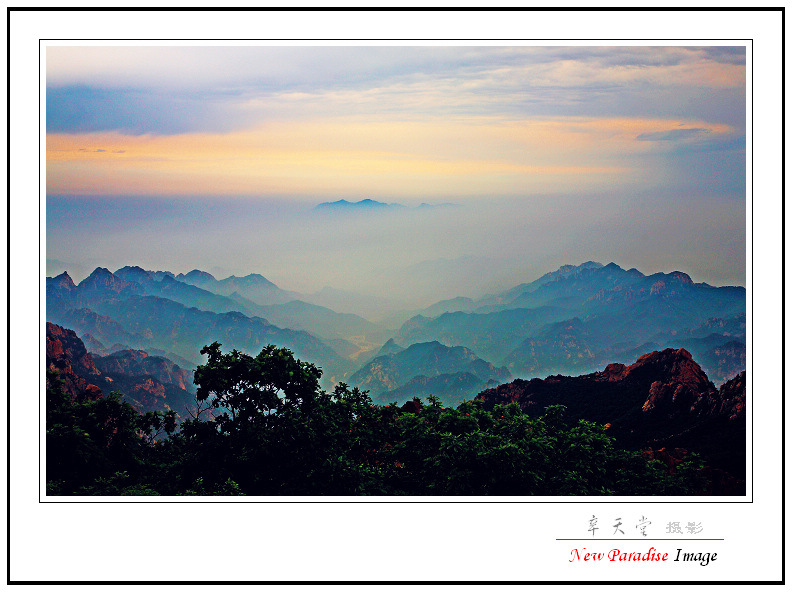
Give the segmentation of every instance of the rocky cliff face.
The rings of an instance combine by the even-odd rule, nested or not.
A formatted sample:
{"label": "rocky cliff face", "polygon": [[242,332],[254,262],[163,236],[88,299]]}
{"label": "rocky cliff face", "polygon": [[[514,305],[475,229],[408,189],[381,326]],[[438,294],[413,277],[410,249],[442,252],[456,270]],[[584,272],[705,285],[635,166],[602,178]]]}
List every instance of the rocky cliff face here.
{"label": "rocky cliff face", "polygon": [[175,410],[180,416],[184,416],[188,407],[194,406],[194,388],[192,384],[192,373],[181,368],[165,357],[151,356],[143,350],[124,350],[105,356],[94,355],[88,353],[82,340],[73,331],[47,322],[46,349],[46,363],[48,368],[58,371],[59,377],[65,381],[64,390],[75,399],[79,397],[97,398],[116,390],[122,393],[127,401],[139,412]]}
{"label": "rocky cliff face", "polygon": [[477,396],[488,409],[499,403],[515,402],[528,413],[539,416],[547,405],[562,404],[567,407],[567,417],[572,420],[585,419],[608,425],[608,432],[624,447],[638,449],[673,445],[708,454],[721,462],[732,456],[733,461],[726,462],[730,471],[744,475],[745,441],[745,371],[717,390],[686,349],[667,349],[642,356],[632,365],[610,364],[603,371],[576,377],[552,376],[545,379],[519,380],[484,391]]}
{"label": "rocky cliff face", "polygon": [[93,383],[102,381],[101,373],[95,366],[92,355],[87,352],[84,345],[75,332],[47,322],[46,345],[46,365],[48,369],[57,371],[60,378],[64,380],[64,391],[70,394],[73,400],[79,397],[97,398],[102,395],[101,389]]}
{"label": "rocky cliff face", "polygon": [[729,421],[736,421],[745,416],[746,393],[746,370],[742,372],[721,386],[717,400],[713,407],[713,415],[718,415],[727,417]]}
{"label": "rocky cliff face", "polygon": [[498,403],[516,402],[525,410],[557,403],[568,405],[575,416],[585,411],[589,418],[599,420],[614,419],[608,415],[622,413],[637,406],[645,415],[663,415],[668,419],[670,415],[688,414],[692,412],[696,402],[701,395],[715,389],[704,373],[685,349],[668,350],[642,355],[633,365],[609,364],[603,371],[577,377],[551,376],[545,379],[519,380],[481,393],[479,398],[485,401],[486,406],[491,407]]}

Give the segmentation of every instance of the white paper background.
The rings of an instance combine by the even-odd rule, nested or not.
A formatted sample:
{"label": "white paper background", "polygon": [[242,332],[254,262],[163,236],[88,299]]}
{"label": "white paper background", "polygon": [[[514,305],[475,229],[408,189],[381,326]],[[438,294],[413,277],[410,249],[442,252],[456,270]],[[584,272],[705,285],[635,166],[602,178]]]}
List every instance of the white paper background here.
{"label": "white paper background", "polygon": [[[11,483],[10,580],[100,580],[417,581],[778,580],[781,576],[781,450],[782,446],[781,383],[781,14],[777,12],[456,12],[452,13],[358,12],[153,12],[15,12],[11,16],[10,364]],[[749,85],[748,200],[749,246],[753,221],[753,258],[748,257],[749,298],[748,311],[755,337],[748,350],[749,412],[753,414],[754,478],[753,503],[700,500],[681,502],[626,499],[610,500],[573,498],[555,502],[503,503],[380,503],[197,503],[40,503],[38,448],[43,419],[38,417],[39,386],[35,382],[43,363],[43,291],[45,227],[39,225],[39,157],[45,162],[39,127],[39,38],[54,39],[399,39],[408,38],[425,45],[429,39],[572,40],[584,45],[649,43],[658,44],[747,40],[749,66],[753,50],[753,184],[751,178],[751,98]],[[695,564],[569,563],[570,549],[646,551],[651,544],[555,540],[590,535],[586,530],[590,516],[598,515],[603,538],[618,516],[631,529],[643,515],[652,521],[650,536],[664,538],[666,522],[700,522],[705,530],[699,535],[726,540],[692,544],[650,543],[673,556],[676,550],[718,552],[718,560],[705,568]]]}

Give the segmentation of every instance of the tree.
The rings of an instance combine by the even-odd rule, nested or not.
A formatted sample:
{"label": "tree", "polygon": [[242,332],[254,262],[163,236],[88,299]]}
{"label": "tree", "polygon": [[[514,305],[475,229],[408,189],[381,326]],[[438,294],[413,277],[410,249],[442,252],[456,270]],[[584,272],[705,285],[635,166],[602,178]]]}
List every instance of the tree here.
{"label": "tree", "polygon": [[175,412],[139,414],[116,393],[94,400],[71,400],[55,374],[48,374],[47,407],[47,490],[54,494],[115,495],[693,495],[705,491],[700,459],[691,455],[669,473],[662,464],[639,451],[619,450],[603,426],[584,420],[567,420],[564,406],[549,406],[540,417],[530,417],[515,402],[485,410],[481,401],[466,401],[455,408],[445,407],[437,397],[429,396],[427,405],[416,399],[404,405],[373,405],[367,393],[340,382],[330,394],[319,389],[320,368],[295,359],[290,350],[269,345],[254,357],[234,350],[224,354],[216,342],[202,349],[208,360],[196,370],[197,404],[211,406],[221,414],[201,421],[199,410],[175,432]]}
{"label": "tree", "polygon": [[216,421],[222,432],[242,429],[246,426],[257,423],[270,413],[296,407],[306,409],[314,402],[319,388],[320,369],[312,364],[296,360],[290,350],[268,345],[255,357],[234,350],[224,355],[220,350],[221,344],[215,342],[200,351],[209,357],[206,363],[197,367],[194,376],[194,383],[198,386],[196,399],[200,402],[211,398],[211,406],[224,412]]}

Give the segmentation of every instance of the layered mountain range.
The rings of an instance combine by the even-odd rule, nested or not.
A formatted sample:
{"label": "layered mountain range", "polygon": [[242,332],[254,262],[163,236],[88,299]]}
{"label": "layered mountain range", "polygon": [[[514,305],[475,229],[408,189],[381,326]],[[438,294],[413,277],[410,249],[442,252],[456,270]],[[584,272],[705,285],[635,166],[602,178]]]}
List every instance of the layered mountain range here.
{"label": "layered mountain range", "polygon": [[163,351],[168,357],[188,360],[193,367],[201,362],[199,352],[204,345],[217,341],[253,355],[270,343],[289,348],[300,358],[321,365],[329,377],[341,376],[351,368],[351,363],[316,336],[305,331],[278,327],[232,300],[165,275],[159,280],[154,279],[154,274],[138,268],[123,268],[115,274],[104,268],[98,268],[76,286],[66,272],[47,281],[47,318],[51,321],[91,336],[103,343],[118,343],[129,349],[154,350]]}
{"label": "layered mountain range", "polygon": [[[695,282],[681,272],[648,274],[588,261],[578,266],[566,265],[531,282],[477,299],[462,296],[433,304],[420,312],[400,315],[407,320],[394,330],[354,312],[378,310],[383,303],[352,292],[327,289],[309,296],[285,290],[259,274],[219,279],[200,269],[181,274],[127,266],[113,272],[99,267],[77,285],[66,272],[47,279],[47,320],[77,332],[90,352],[105,356],[121,351],[135,351],[166,358],[189,370],[201,363],[200,348],[216,340],[225,348],[254,354],[270,343],[291,349],[298,358],[320,365],[326,389],[341,381],[369,390],[379,402],[401,402],[433,393],[449,404],[472,398],[485,388],[516,378],[542,378],[555,374],[579,375],[601,370],[611,363],[629,364],[643,354],[668,348],[688,350],[717,386],[745,369],[745,289],[741,287],[715,287]],[[340,312],[323,304],[332,303]]]}
{"label": "layered mountain range", "polygon": [[530,283],[522,284],[504,292],[479,299],[459,298],[437,303],[409,320],[396,332],[395,341],[400,344],[435,340],[447,345],[464,345],[497,364],[505,365],[513,375],[521,377],[541,377],[556,373],[582,373],[599,369],[611,362],[627,363],[644,353],[665,348],[685,348],[704,364],[705,370],[719,385],[745,368],[746,296],[743,287],[714,287],[704,283],[695,283],[683,272],[658,273],[647,276],[635,269],[625,270],[613,263],[604,266],[594,261],[575,266],[566,265]]}

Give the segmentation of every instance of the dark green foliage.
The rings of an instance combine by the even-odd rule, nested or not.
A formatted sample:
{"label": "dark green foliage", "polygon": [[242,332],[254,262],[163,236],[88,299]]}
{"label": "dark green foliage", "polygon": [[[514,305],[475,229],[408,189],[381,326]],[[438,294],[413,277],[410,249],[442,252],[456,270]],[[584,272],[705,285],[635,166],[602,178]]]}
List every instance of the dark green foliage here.
{"label": "dark green foliage", "polygon": [[156,447],[154,440],[164,432],[171,433],[175,430],[175,413],[161,414],[155,411],[140,416],[116,391],[98,399],[78,398],[73,401],[63,389],[63,381],[59,379],[56,372],[48,371],[46,450],[46,467],[47,489],[49,494],[69,494],[82,493],[117,495],[126,494],[129,487],[137,494],[149,489],[140,481]]}
{"label": "dark green foliage", "polygon": [[197,412],[174,433],[176,415],[151,413],[139,415],[115,394],[93,401],[72,401],[52,376],[47,401],[47,465],[48,493],[88,495],[482,495],[691,495],[704,491],[699,460],[694,456],[677,466],[672,476],[662,464],[639,453],[618,450],[602,426],[584,420],[567,421],[564,406],[550,406],[538,417],[528,417],[516,404],[500,405],[486,411],[479,401],[464,402],[455,408],[445,408],[437,397],[429,396],[426,405],[417,398],[402,405],[373,405],[367,393],[341,383],[330,394],[319,389],[320,369],[295,359],[289,350],[267,346],[255,357],[235,351],[224,354],[215,342],[202,350],[208,361],[195,370]]}
{"label": "dark green foliage", "polygon": [[310,406],[317,395],[321,371],[311,364],[297,361],[288,349],[266,346],[255,358],[234,350],[229,354],[221,354],[219,342],[202,348],[201,353],[208,355],[208,361],[196,369],[193,382],[198,385],[197,396],[198,401],[205,401],[211,397],[211,405],[216,409],[220,408],[229,410],[216,419],[221,431],[250,429],[254,425],[264,422],[270,412]]}

